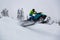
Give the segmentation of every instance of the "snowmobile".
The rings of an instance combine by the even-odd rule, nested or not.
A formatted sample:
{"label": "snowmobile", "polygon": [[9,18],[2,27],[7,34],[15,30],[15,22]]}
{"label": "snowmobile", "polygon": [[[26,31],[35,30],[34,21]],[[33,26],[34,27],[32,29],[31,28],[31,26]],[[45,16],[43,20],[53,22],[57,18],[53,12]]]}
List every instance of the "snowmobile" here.
{"label": "snowmobile", "polygon": [[[25,27],[33,25],[38,22],[40,23],[44,23],[42,24],[47,23],[48,23],[51,18],[51,17],[46,16],[48,15],[43,15],[43,14],[39,12],[40,13],[36,13],[36,15],[27,19],[28,20],[24,20],[21,25],[21,26]],[[46,20],[45,21],[45,19],[46,19]]]}

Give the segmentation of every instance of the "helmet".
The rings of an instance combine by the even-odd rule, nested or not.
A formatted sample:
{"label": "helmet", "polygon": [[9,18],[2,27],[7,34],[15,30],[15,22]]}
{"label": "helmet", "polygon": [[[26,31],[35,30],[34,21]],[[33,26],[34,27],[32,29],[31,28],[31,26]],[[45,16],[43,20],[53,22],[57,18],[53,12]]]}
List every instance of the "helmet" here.
{"label": "helmet", "polygon": [[33,9],[31,10],[35,12],[35,9]]}

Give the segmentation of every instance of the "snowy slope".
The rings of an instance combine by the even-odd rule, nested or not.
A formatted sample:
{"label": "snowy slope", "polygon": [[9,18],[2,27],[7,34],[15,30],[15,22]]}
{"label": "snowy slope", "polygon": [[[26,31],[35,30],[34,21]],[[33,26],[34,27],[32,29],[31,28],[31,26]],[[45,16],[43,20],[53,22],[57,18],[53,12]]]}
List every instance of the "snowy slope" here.
{"label": "snowy slope", "polygon": [[14,19],[8,17],[4,17],[0,19],[0,40],[58,40],[59,36],[60,38],[59,34],[60,36],[59,32],[60,26],[56,25],[57,24],[50,25],[42,24],[38,24],[31,26],[30,26],[26,28],[22,27],[19,25],[18,26],[18,21]]}

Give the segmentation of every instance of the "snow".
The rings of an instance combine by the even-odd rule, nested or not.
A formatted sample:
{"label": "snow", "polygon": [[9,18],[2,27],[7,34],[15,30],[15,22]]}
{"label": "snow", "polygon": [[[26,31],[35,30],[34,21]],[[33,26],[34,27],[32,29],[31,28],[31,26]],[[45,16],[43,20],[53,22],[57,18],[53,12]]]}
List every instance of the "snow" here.
{"label": "snow", "polygon": [[57,40],[58,38],[59,36],[60,38],[59,34],[60,36],[59,32],[60,26],[59,26],[56,24],[51,25],[43,24],[38,24],[31,26],[25,28],[19,25],[18,24],[18,20],[13,19],[9,17],[4,17],[0,19],[0,40]]}

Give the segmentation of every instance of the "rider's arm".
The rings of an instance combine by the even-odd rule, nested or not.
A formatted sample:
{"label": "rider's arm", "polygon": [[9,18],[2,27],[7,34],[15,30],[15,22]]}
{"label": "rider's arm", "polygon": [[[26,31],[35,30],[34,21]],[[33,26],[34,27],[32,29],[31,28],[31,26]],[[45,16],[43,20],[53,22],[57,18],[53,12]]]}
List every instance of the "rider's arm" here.
{"label": "rider's arm", "polygon": [[34,14],[38,13],[36,12],[35,10]]}

